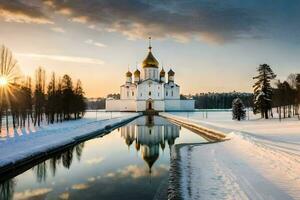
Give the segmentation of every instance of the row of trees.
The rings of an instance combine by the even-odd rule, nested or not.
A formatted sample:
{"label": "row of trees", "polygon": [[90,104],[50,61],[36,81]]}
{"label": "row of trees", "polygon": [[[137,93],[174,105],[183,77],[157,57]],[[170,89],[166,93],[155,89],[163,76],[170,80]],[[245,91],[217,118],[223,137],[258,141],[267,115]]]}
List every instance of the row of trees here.
{"label": "row of trees", "polygon": [[87,99],[87,108],[90,109],[94,110],[99,109],[105,109],[106,102],[106,98],[102,98],[100,97],[98,98],[91,98]]}
{"label": "row of trees", "polygon": [[[273,118],[273,109],[271,108],[276,108],[279,118],[279,119],[289,117],[296,115],[299,117],[300,93],[300,74],[292,74],[288,77],[286,81],[275,80],[276,75],[273,71],[270,66],[266,64],[261,64],[258,69],[258,76],[254,77],[255,83],[253,87],[254,89],[254,105],[253,110],[255,114],[260,113],[262,118],[268,119],[270,115]],[[272,86],[272,82],[274,82],[274,86]]]}
{"label": "row of trees", "polygon": [[40,67],[36,70],[34,84],[30,77],[22,77],[17,65],[17,61],[13,57],[11,52],[6,47],[2,47],[0,51],[0,79],[2,80],[0,86],[0,132],[2,128],[2,122],[5,120],[7,131],[9,127],[9,120],[11,119],[14,128],[19,127],[25,127],[26,123],[29,125],[31,123],[40,126],[41,122],[45,121],[48,123],[61,122],[64,120],[76,119],[82,117],[86,108],[83,88],[79,79],[73,87],[72,79],[69,75],[65,75],[61,78],[52,73],[51,79],[47,85],[46,82],[46,72]]}
{"label": "row of trees", "polygon": [[229,93],[205,93],[197,94],[191,97],[195,100],[195,108],[200,109],[228,109],[232,108],[232,103],[235,98],[239,97],[244,103],[246,107],[252,107],[253,94],[249,93],[231,92]]}
{"label": "row of trees", "polygon": [[278,113],[279,119],[288,117],[289,118],[293,116],[298,115],[299,119],[300,94],[300,74],[291,74],[287,79],[287,80],[282,82],[279,80],[275,83],[276,87],[274,88],[273,89],[272,107],[276,109]]}

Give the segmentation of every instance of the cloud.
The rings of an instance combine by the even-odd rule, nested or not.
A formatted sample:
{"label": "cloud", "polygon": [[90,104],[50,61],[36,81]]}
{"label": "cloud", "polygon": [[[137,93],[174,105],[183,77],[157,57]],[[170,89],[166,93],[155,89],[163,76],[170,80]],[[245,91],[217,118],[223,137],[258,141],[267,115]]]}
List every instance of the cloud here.
{"label": "cloud", "polygon": [[207,0],[196,0],[186,1],[176,0],[171,2],[165,0],[161,1],[155,0],[151,1],[139,0],[125,0],[121,2],[106,0],[99,1],[95,0],[91,0],[87,2],[79,0],[69,1],[51,0],[51,9],[60,12],[68,9],[67,15],[70,16],[71,20],[82,23],[100,24],[105,27],[107,31],[114,31],[119,32],[125,35],[130,39],[142,38],[146,38],[150,35],[157,38],[171,37],[181,42],[185,42],[193,38],[195,38],[209,42],[221,43],[251,34],[255,34],[260,25],[261,21],[256,15],[255,10],[245,8],[240,5],[236,5],[234,0],[225,1]]}
{"label": "cloud", "polygon": [[63,193],[59,195],[59,199],[66,200],[68,200],[70,196],[69,192],[63,192]]}
{"label": "cloud", "polygon": [[87,180],[90,182],[92,182],[96,181],[96,178],[94,177],[89,177]]}
{"label": "cloud", "polygon": [[99,157],[97,158],[95,158],[87,160],[86,163],[90,165],[93,165],[101,163],[104,159],[105,158]]}
{"label": "cloud", "polygon": [[59,27],[52,27],[51,30],[55,32],[61,33],[65,33],[65,30],[63,28]]}
{"label": "cloud", "polygon": [[140,39],[144,39],[151,35],[154,38],[172,38],[179,42],[187,42],[191,40],[197,40],[204,41],[208,43],[216,43],[220,44],[240,39],[250,39],[274,38],[289,39],[293,38],[299,40],[300,33],[299,18],[300,0],[281,1],[265,0],[252,0],[249,2],[233,0],[191,0],[187,1],[177,0],[170,1],[164,0],[124,0],[120,1],[104,0],[91,0],[87,1],[77,0],[68,1],[56,0],[36,0],[32,1],[16,0],[12,1],[4,0],[0,0],[0,17],[7,21],[30,23],[48,24],[55,23],[49,18],[53,13],[66,16],[69,21],[83,24],[92,29],[96,30],[121,33],[131,40]]}
{"label": "cloud", "polygon": [[84,24],[88,22],[88,17],[86,16],[76,16],[77,17],[73,17],[71,20],[71,21],[80,23]]}
{"label": "cloud", "polygon": [[89,188],[89,185],[88,185],[84,183],[80,184],[76,184],[72,185],[72,189],[77,190],[83,190]]}
{"label": "cloud", "polygon": [[[121,169],[114,173],[112,172],[108,173],[105,177],[110,178],[116,177],[120,177],[124,178],[124,177],[128,178],[129,177],[135,179],[149,176],[149,169],[144,168],[140,166],[134,165],[129,165],[122,169]],[[161,165],[154,168],[153,169],[151,175],[153,177],[159,176],[163,173],[166,173],[169,169],[168,167],[164,165]]]}
{"label": "cloud", "polygon": [[52,55],[42,54],[24,53],[17,53],[16,55],[23,57],[26,57],[40,59],[45,59],[59,61],[66,62],[81,63],[88,64],[92,64],[101,65],[105,62],[99,59],[84,57],[63,56],[59,55]]}
{"label": "cloud", "polygon": [[103,48],[101,47],[106,47],[108,46],[104,44],[99,42],[96,42],[90,39],[89,39],[85,41],[85,43],[99,47]]}
{"label": "cloud", "polygon": [[44,199],[47,194],[53,190],[50,188],[39,188],[37,189],[30,190],[26,190],[23,192],[18,192],[14,194],[14,199],[18,200],[33,199]]}
{"label": "cloud", "polygon": [[33,4],[23,3],[23,1],[18,0],[10,1],[4,0],[0,0],[0,18],[4,19],[4,21],[9,22],[26,23],[47,24],[53,24],[54,22],[49,19],[41,10],[41,8]]}

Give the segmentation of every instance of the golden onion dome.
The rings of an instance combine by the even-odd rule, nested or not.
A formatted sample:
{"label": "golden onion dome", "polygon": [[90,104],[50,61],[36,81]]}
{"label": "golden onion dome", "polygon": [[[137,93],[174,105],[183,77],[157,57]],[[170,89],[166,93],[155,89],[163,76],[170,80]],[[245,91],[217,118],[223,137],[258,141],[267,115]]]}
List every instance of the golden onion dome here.
{"label": "golden onion dome", "polygon": [[154,163],[155,163],[159,156],[160,155],[156,154],[151,156],[149,155],[145,155],[144,154],[143,159],[147,164],[149,168],[149,172],[151,173],[151,169]]}
{"label": "golden onion dome", "polygon": [[140,144],[136,139],[135,143],[135,147],[138,152],[140,149]]}
{"label": "golden onion dome", "polygon": [[174,76],[175,74],[175,73],[171,68],[168,72],[169,77],[170,76]]}
{"label": "golden onion dome", "polygon": [[134,140],[133,140],[129,137],[128,136],[125,140],[126,143],[128,147],[132,144]]}
{"label": "golden onion dome", "polygon": [[165,144],[166,143],[162,142],[159,144],[161,145],[161,149],[164,150],[165,148]]}
{"label": "golden onion dome", "polygon": [[144,60],[142,64],[143,68],[149,68],[147,67],[154,68],[158,68],[159,64],[159,63],[153,55],[151,51],[151,47],[152,49],[151,45],[149,48],[149,52],[147,56]]}
{"label": "golden onion dome", "polygon": [[132,74],[129,70],[126,74],[126,77],[131,77],[132,75]]}
{"label": "golden onion dome", "polygon": [[163,68],[162,69],[160,72],[160,76],[162,77],[165,76],[165,72]]}
{"label": "golden onion dome", "polygon": [[134,76],[140,76],[140,72],[137,68],[135,72],[134,71]]}

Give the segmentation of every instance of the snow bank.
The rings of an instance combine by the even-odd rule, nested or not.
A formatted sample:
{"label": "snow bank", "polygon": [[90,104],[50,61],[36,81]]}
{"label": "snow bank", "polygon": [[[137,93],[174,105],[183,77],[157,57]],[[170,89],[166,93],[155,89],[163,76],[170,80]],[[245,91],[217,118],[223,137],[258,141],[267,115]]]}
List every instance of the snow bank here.
{"label": "snow bank", "polygon": [[183,199],[276,199],[300,199],[300,163],[299,156],[265,145],[259,141],[238,134],[232,137],[231,141],[201,145],[185,146],[180,149],[180,159],[178,163],[180,167],[180,189]]}
{"label": "snow bank", "polygon": [[295,118],[286,119],[281,122],[277,119],[261,120],[252,116],[249,120],[239,122],[231,120],[231,113],[221,112],[218,116],[218,112],[208,114],[210,118],[203,117],[203,113],[167,113],[168,115],[195,123],[208,128],[220,131],[227,134],[228,141],[203,145],[187,145],[177,149],[179,155],[176,163],[180,180],[178,181],[181,197],[184,199],[284,199],[300,199],[300,122]]}
{"label": "snow bank", "polygon": [[126,115],[117,117],[115,118],[97,121],[88,118],[74,121],[63,122],[63,123],[40,127],[33,130],[24,130],[20,134],[16,134],[12,137],[7,137],[1,138],[0,143],[0,170],[4,170],[8,168],[13,167],[18,163],[24,162],[29,159],[31,159],[41,154],[47,154],[47,152],[52,151],[58,148],[69,145],[75,142],[82,140],[87,137],[94,135],[101,131],[108,130],[115,126],[119,125],[140,115],[141,114],[135,113],[127,114]]}
{"label": "snow bank", "polygon": [[194,131],[198,133],[202,136],[209,141],[221,141],[226,139],[226,136],[221,132],[215,129],[207,128],[209,127],[202,126],[198,123],[195,123],[192,121],[183,117],[178,116],[169,114],[167,113],[160,113],[160,116],[162,116],[168,119],[172,122],[175,123],[177,123]]}
{"label": "snow bank", "polygon": [[268,140],[272,142],[276,142],[282,146],[283,145],[293,146],[293,148],[297,148],[300,152],[300,121],[296,118],[288,118],[281,121],[277,119],[269,119],[267,120],[263,119],[259,119],[259,116],[251,116],[250,119],[252,120],[236,121],[231,119],[231,112],[220,112],[218,115],[218,112],[209,113],[210,118],[203,118],[203,113],[196,112],[188,114],[184,113],[166,113],[167,115],[171,115],[174,117],[178,117],[192,122],[211,129],[220,131],[228,134],[232,132],[238,132],[262,139]]}

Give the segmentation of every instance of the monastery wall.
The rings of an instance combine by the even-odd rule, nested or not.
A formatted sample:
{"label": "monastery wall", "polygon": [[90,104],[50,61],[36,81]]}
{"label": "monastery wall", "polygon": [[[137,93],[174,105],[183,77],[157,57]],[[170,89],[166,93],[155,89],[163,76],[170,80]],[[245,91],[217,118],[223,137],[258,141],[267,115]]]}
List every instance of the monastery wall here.
{"label": "monastery wall", "polygon": [[194,106],[195,102],[194,100],[173,100],[167,99],[169,100],[165,100],[165,111],[190,111],[194,110]]}
{"label": "monastery wall", "polygon": [[[164,111],[165,109],[165,102],[162,100],[154,100],[153,105],[153,109],[157,111]],[[146,101],[144,100],[137,100],[137,111],[145,111],[146,109]]]}
{"label": "monastery wall", "polygon": [[180,110],[183,111],[193,111],[195,108],[195,100],[180,100]]}
{"label": "monastery wall", "polygon": [[106,102],[106,111],[136,111],[137,105],[136,100],[132,99],[134,100],[117,100],[111,99],[113,100],[107,99]]}

